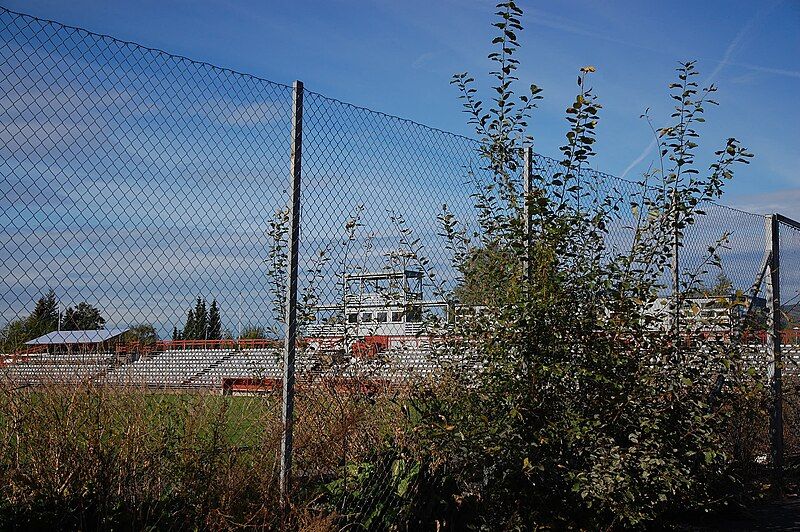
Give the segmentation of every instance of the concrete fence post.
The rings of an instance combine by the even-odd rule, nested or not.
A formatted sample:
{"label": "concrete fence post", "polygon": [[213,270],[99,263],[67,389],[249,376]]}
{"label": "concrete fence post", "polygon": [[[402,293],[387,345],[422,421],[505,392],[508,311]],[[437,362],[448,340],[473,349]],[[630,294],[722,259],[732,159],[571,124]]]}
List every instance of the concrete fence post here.
{"label": "concrete fence post", "polygon": [[297,331],[298,269],[301,183],[303,114],[303,83],[295,80],[293,88],[292,129],[290,167],[289,209],[288,261],[284,348],[283,357],[282,401],[282,428],[280,475],[280,488],[281,504],[286,507],[289,497],[291,480],[294,410],[295,363]]}
{"label": "concrete fence post", "polygon": [[767,220],[767,243],[770,259],[766,290],[768,323],[767,340],[768,362],[768,372],[771,395],[770,422],[770,440],[771,456],[776,487],[780,492],[783,477],[784,451],[782,371],[781,330],[780,262],[780,240],[779,229],[780,223],[778,215],[768,215]]}

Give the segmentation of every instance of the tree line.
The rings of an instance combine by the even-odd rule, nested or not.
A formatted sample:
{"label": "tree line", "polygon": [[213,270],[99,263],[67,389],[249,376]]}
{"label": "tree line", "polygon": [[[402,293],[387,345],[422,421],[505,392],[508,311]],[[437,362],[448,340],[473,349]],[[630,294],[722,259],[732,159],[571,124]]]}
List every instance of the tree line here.
{"label": "tree line", "polygon": [[[210,306],[205,298],[198,297],[193,307],[188,310],[185,324],[182,329],[173,326],[172,340],[210,340],[231,339],[235,337],[228,329],[223,329],[221,319],[221,312],[216,299],[212,299]],[[239,339],[260,339],[267,338],[267,332],[263,327],[247,324],[239,332]]]}
{"label": "tree line", "polygon": [[194,307],[189,309],[184,327],[181,331],[176,327],[173,328],[172,340],[218,340],[223,338],[223,333],[219,307],[215,298],[209,307],[204,298],[198,297]]}
{"label": "tree line", "polygon": [[62,314],[54,291],[50,290],[39,298],[33,310],[29,316],[11,321],[0,330],[0,344],[5,352],[16,350],[26,342],[56,330],[70,331],[75,330],[98,330],[104,328],[106,321],[99,309],[90,303],[81,302],[74,306],[68,306]]}
{"label": "tree line", "polygon": [[[28,316],[11,321],[0,329],[0,352],[16,352],[29,341],[54,331],[97,330],[105,328],[106,320],[99,308],[87,302],[81,302],[62,311],[54,291],[50,289],[38,299],[33,310]],[[216,299],[212,299],[210,306],[205,298],[198,297],[193,307],[188,310],[185,324],[182,329],[173,326],[172,340],[216,340],[233,337],[230,331],[223,329],[220,309]],[[159,340],[159,336],[154,326],[148,322],[131,326],[130,331],[121,338],[124,342],[135,341],[146,344],[152,344]],[[261,327],[247,324],[239,332],[239,337],[245,339],[258,339],[267,337],[266,330]]]}

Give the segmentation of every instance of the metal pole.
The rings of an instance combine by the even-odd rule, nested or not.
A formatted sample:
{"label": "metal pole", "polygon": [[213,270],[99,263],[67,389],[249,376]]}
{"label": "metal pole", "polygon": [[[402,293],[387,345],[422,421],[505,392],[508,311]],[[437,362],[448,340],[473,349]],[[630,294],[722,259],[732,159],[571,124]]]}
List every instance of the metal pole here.
{"label": "metal pole", "polygon": [[533,244],[533,234],[532,204],[532,174],[533,154],[532,147],[529,146],[524,148],[523,174],[524,192],[525,196],[524,201],[524,226],[526,242],[525,261],[525,271],[526,281],[530,284],[533,274],[532,250]]}
{"label": "metal pole", "polygon": [[672,192],[674,215],[673,226],[672,273],[674,316],[673,315],[674,325],[674,332],[677,346],[680,347],[680,313],[681,309],[680,286],[680,265],[679,261],[680,233],[679,227],[680,217],[677,202],[678,195],[677,190],[678,184],[677,179]]}
{"label": "metal pole", "polygon": [[288,502],[291,474],[292,458],[296,337],[297,333],[298,254],[299,248],[300,204],[301,182],[302,140],[303,85],[300,80],[293,83],[293,113],[290,170],[291,178],[290,185],[288,258],[287,289],[285,325],[282,403],[282,415],[283,429],[281,445],[280,486],[281,503],[285,508]]}
{"label": "metal pole", "polygon": [[776,489],[780,492],[782,488],[784,455],[782,369],[781,339],[780,332],[781,325],[780,272],[780,254],[779,219],[778,215],[769,215],[767,219],[767,241],[770,257],[769,275],[766,288],[768,319],[767,347],[769,360],[767,369],[770,383],[771,397],[770,428],[771,454]]}

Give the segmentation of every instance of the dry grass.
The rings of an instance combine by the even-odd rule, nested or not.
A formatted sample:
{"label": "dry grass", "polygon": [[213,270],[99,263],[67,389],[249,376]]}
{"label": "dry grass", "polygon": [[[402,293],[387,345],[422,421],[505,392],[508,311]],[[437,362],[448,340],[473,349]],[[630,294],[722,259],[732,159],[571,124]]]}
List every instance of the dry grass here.
{"label": "dry grass", "polygon": [[[369,500],[344,502],[341,509],[326,499],[321,487],[346,473],[348,465],[371,462],[386,441],[406,441],[402,425],[401,398],[368,395],[322,387],[307,387],[298,392],[296,404],[293,507],[287,517],[279,511],[277,463],[281,436],[280,397],[274,394],[256,397],[228,397],[205,393],[158,393],[141,389],[56,385],[32,389],[0,392],[0,529],[144,529],[276,529],[287,518],[292,529],[315,531],[338,530],[346,519],[337,516],[337,512],[358,509]],[[750,397],[738,405],[729,430],[730,452],[745,469],[768,453],[768,419],[764,398]],[[788,382],[785,416],[787,454],[798,454],[800,415],[796,382]],[[368,482],[387,482],[369,493],[380,498],[389,480],[377,476]]]}
{"label": "dry grass", "polygon": [[[202,393],[160,394],[140,390],[88,386],[74,387],[50,386],[26,391],[4,391],[0,397],[0,528],[122,529],[189,529],[276,528],[280,523],[277,464],[281,430],[279,397],[226,397]],[[310,511],[303,503],[315,500],[318,485],[338,472],[340,466],[366,455],[391,426],[390,403],[324,390],[308,391],[297,398],[297,418],[295,436],[296,508],[291,520],[298,529],[325,530],[333,521],[330,515]]]}

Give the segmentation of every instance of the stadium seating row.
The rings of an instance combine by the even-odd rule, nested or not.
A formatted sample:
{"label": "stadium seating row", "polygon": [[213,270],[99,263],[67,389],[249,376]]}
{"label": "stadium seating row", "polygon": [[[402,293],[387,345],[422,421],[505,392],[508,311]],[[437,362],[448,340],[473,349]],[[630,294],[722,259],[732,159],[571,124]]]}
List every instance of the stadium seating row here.
{"label": "stadium seating row", "polygon": [[[148,356],[131,363],[119,363],[112,354],[102,353],[78,358],[42,354],[19,359],[7,359],[0,367],[0,378],[19,386],[43,385],[50,383],[73,384],[83,382],[92,382],[100,384],[142,386],[149,388],[220,388],[224,379],[280,379],[282,375],[282,352],[274,347],[248,350],[170,350]],[[433,356],[428,348],[411,348],[385,352],[374,358],[347,358],[335,361],[321,353],[299,353],[296,368],[297,376],[340,377],[398,382],[431,377],[450,363],[457,362],[440,356]],[[784,346],[786,374],[800,373],[800,346]],[[767,367],[762,346],[753,346],[753,353],[749,358],[754,367]],[[480,364],[470,364],[476,368]]]}

